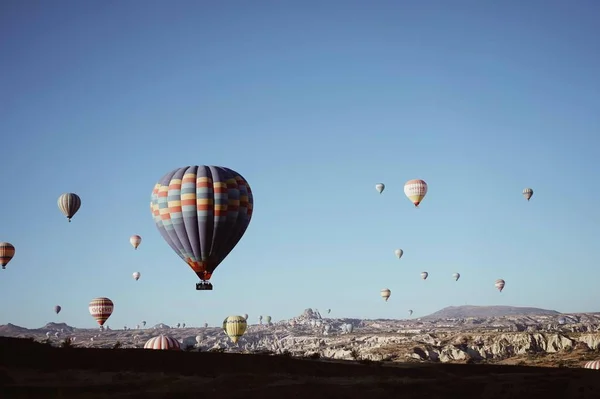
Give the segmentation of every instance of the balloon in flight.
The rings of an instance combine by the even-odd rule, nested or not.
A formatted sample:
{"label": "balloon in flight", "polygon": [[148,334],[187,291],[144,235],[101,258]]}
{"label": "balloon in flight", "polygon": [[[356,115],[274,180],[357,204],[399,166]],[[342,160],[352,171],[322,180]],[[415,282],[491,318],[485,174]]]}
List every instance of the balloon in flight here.
{"label": "balloon in flight", "polygon": [[426,195],[428,190],[428,185],[424,180],[418,179],[414,179],[406,182],[404,186],[404,193],[414,205],[417,208]]}
{"label": "balloon in flight", "polygon": [[61,309],[62,309],[61,306],[57,305],[54,308],[54,310],[56,314],[60,313]]}
{"label": "balloon in flight", "polygon": [[455,281],[459,281],[458,280],[460,277],[460,273],[454,273],[452,276]]}
{"label": "balloon in flight", "polygon": [[375,185],[376,190],[381,194],[384,190],[385,189],[385,185],[383,183],[379,183]]}
{"label": "balloon in flight", "polygon": [[171,350],[180,351],[180,344],[176,339],[169,336],[159,335],[148,340],[144,345],[144,349],[167,350]]}
{"label": "balloon in flight", "polygon": [[244,314],[244,318],[247,322],[249,315],[248,314]]}
{"label": "balloon in flight", "polygon": [[501,293],[505,285],[505,281],[502,279],[497,279],[495,283],[495,286]]}
{"label": "balloon in flight", "polygon": [[387,289],[382,289],[380,292],[380,296],[387,302],[389,298],[391,295],[391,290]]}
{"label": "balloon in flight", "polygon": [[11,261],[15,254],[15,247],[11,244],[7,242],[0,242],[0,264],[2,267],[2,269],[5,269],[7,264]]}
{"label": "balloon in flight", "polygon": [[428,276],[428,272],[421,272],[421,278],[424,280],[426,280]]}
{"label": "balloon in flight", "polygon": [[132,276],[136,281],[139,280],[140,276],[141,278],[141,273],[137,272],[134,272],[132,275]]}
{"label": "balloon in flight", "polygon": [[[192,269],[202,281],[196,289],[213,289],[208,282],[215,270],[233,249],[243,236],[251,220],[253,209],[253,195],[248,182],[238,173],[228,168],[216,166],[187,166],[173,170],[162,177],[154,187],[151,197],[151,209],[157,228],[166,242]],[[211,288],[200,288],[207,285]]]}
{"label": "balloon in flight", "polygon": [[88,308],[90,313],[101,327],[106,321],[110,316],[113,312],[114,306],[113,302],[108,298],[103,297],[99,297],[92,300],[89,304]]}
{"label": "balloon in flight", "polygon": [[401,249],[397,249],[394,251],[397,258],[400,259],[403,255],[403,250]]}
{"label": "balloon in flight", "polygon": [[522,193],[526,200],[529,201],[533,195],[533,189],[529,188],[525,188]]}
{"label": "balloon in flight", "polygon": [[142,239],[141,236],[137,235],[132,235],[129,240],[131,245],[137,250],[137,249],[141,243]]}
{"label": "balloon in flight", "polygon": [[72,218],[77,212],[81,206],[81,201],[80,197],[76,194],[72,193],[63,193],[58,199],[58,205],[59,209],[67,218],[70,223]]}
{"label": "balloon in flight", "polygon": [[413,313],[413,310],[409,310],[408,313],[409,311],[409,315],[410,317]]}
{"label": "balloon in flight", "polygon": [[245,332],[247,328],[247,324],[246,319],[242,316],[228,316],[223,322],[223,330],[233,343],[237,343],[239,339]]}

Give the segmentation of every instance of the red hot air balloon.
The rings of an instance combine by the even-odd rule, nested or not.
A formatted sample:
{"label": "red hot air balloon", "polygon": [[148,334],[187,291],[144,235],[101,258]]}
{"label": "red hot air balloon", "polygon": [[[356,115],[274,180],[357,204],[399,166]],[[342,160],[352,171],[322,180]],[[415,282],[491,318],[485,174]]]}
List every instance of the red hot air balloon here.
{"label": "red hot air balloon", "polygon": [[201,280],[196,286],[196,290],[212,290],[212,285],[209,281],[214,271],[238,243],[244,234],[251,220],[253,209],[253,197],[249,184],[240,174],[228,168],[215,166],[188,166],[173,170],[161,178],[155,186],[151,196],[151,208],[155,223],[162,236],[172,249],[188,264]]}
{"label": "red hot air balloon", "polygon": [[109,299],[104,297],[100,297],[92,300],[89,304],[89,313],[93,316],[100,326],[103,326],[106,321],[110,316],[113,312],[114,306],[113,302]]}
{"label": "red hot air balloon", "polygon": [[2,269],[5,269],[7,264],[9,263],[14,256],[15,252],[15,247],[11,244],[7,242],[0,242],[0,264],[2,267]]}

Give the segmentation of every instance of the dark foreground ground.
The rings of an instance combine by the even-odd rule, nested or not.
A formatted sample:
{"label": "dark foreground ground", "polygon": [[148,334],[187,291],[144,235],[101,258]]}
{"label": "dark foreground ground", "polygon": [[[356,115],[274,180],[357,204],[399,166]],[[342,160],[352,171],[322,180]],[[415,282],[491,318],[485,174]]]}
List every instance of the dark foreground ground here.
{"label": "dark foreground ground", "polygon": [[422,364],[335,362],[279,356],[212,353],[176,352],[136,349],[62,349],[21,339],[0,337],[0,398],[145,398],[201,398],[287,399],[348,398],[372,399],[379,398],[444,398],[467,399],[531,398],[600,399],[600,371],[562,368],[543,368],[520,366]]}

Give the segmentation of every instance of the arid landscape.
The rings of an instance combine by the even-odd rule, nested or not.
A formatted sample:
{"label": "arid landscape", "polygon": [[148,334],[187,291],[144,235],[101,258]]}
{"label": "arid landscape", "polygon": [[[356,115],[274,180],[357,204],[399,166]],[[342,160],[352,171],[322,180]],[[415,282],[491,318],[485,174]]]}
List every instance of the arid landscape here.
{"label": "arid landscape", "polygon": [[[403,398],[422,397],[500,398],[527,397],[598,398],[600,394],[599,371],[583,369],[584,362],[600,359],[600,314],[567,314],[532,308],[460,306],[447,308],[423,318],[410,320],[370,320],[325,318],[316,310],[306,309],[300,316],[268,325],[252,325],[237,345],[232,344],[220,328],[172,328],[165,324],[134,330],[112,330],[79,329],[63,324],[50,323],[39,329],[27,329],[9,324],[0,327],[2,351],[0,381],[4,397],[117,398],[163,398],[196,397],[235,398],[288,396],[293,397],[361,397],[385,394]],[[148,339],[159,334],[169,335],[180,341],[183,351],[140,350]]]}

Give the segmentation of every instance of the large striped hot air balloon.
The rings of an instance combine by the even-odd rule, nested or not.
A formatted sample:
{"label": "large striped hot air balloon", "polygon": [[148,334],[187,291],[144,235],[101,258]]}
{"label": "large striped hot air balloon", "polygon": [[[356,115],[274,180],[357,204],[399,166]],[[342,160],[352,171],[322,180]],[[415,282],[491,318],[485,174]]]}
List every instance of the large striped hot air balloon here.
{"label": "large striped hot air balloon", "polygon": [[404,186],[404,193],[414,205],[417,208],[426,195],[428,190],[428,185],[424,180],[418,179],[414,179],[406,182]]}
{"label": "large striped hot air balloon", "polygon": [[497,279],[495,283],[495,286],[501,293],[505,285],[505,281],[502,279]]}
{"label": "large striped hot air balloon", "polygon": [[208,282],[217,267],[233,249],[244,234],[251,220],[253,209],[253,196],[247,181],[238,173],[228,168],[215,166],[186,166],[172,171],[163,176],[155,186],[151,196],[151,210],[158,230],[173,250],[188,264],[201,280],[196,286],[196,290],[212,290],[212,284]]}
{"label": "large striped hot air balloon", "polygon": [[169,350],[175,350],[177,351],[181,349],[180,344],[177,340],[169,336],[159,335],[148,340],[144,345],[144,349]]}
{"label": "large striped hot air balloon", "polygon": [[387,302],[389,298],[391,295],[391,290],[387,289],[382,289],[380,292],[380,296]]}
{"label": "large striped hot air balloon", "polygon": [[137,235],[132,235],[130,238],[130,242],[132,246],[136,249],[138,248],[142,240],[141,236]]}
{"label": "large striped hot air balloon", "polygon": [[239,339],[245,332],[247,328],[247,323],[246,319],[242,316],[228,316],[223,322],[223,330],[233,343],[237,343]]}
{"label": "large striped hot air balloon", "polygon": [[594,361],[590,361],[585,363],[584,368],[587,369],[600,370],[600,360],[596,360]]}
{"label": "large striped hot air balloon", "polygon": [[113,312],[114,306],[113,302],[109,299],[104,297],[100,297],[92,300],[89,304],[89,310],[90,314],[94,317],[100,326],[103,326],[106,321],[110,316]]}
{"label": "large striped hot air balloon", "polygon": [[15,254],[15,247],[11,244],[7,242],[0,242],[0,264],[2,267],[2,269],[5,269],[7,264],[11,261]]}
{"label": "large striped hot air balloon", "polygon": [[75,215],[80,208],[81,204],[81,199],[77,194],[71,193],[63,193],[58,199],[58,206],[60,210],[67,218],[69,222],[71,222],[71,218]]}

